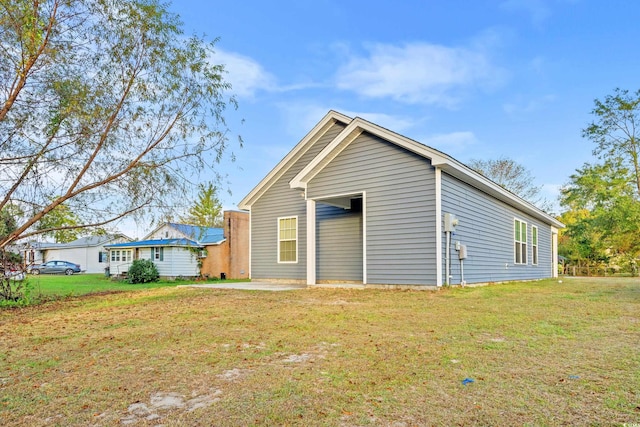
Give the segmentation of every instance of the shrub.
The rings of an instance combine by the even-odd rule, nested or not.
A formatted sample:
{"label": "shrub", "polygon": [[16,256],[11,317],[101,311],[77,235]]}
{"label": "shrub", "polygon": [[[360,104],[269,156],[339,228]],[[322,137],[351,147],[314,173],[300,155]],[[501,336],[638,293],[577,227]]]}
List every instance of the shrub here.
{"label": "shrub", "polygon": [[26,278],[24,273],[19,273],[17,275],[10,277],[0,275],[0,308],[17,307],[22,307],[27,306],[34,302],[34,299],[32,295],[32,287]]}
{"label": "shrub", "polygon": [[128,270],[127,277],[127,281],[132,284],[153,282],[159,280],[159,273],[157,268],[155,264],[150,260],[142,259],[137,259],[139,260],[134,260],[131,266]]}

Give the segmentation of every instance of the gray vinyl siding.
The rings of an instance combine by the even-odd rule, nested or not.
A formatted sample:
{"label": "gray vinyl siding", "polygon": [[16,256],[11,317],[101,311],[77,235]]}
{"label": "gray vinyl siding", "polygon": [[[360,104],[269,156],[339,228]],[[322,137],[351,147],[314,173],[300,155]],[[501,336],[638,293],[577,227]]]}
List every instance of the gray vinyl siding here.
{"label": "gray vinyl siding", "polygon": [[364,132],[308,183],[307,196],[311,198],[319,198],[342,194],[366,192],[364,212],[365,217],[367,284],[423,285],[436,285],[435,194],[435,173],[430,161],[373,135]]}
{"label": "gray vinyl siding", "polygon": [[[285,279],[306,280],[306,202],[299,190],[290,189],[289,181],[344,129],[345,125],[336,123],[293,165],[251,206],[251,275],[253,279]],[[277,218],[297,216],[298,220],[298,263],[278,263],[278,253]]]}
{"label": "gray vinyl siding", "polygon": [[[461,280],[460,262],[455,247],[456,240],[467,246],[467,259],[463,260],[464,280],[468,283],[477,283],[546,278],[552,276],[551,231],[550,226],[522,213],[515,208],[493,198],[471,186],[442,172],[442,213],[451,212],[460,220],[452,237],[451,252],[451,284],[458,284]],[[518,219],[527,223],[527,264],[514,264],[514,219]],[[532,226],[538,226],[538,265],[532,265]],[[443,276],[445,271],[446,244],[443,237]]]}
{"label": "gray vinyl siding", "polygon": [[317,278],[318,282],[327,281],[362,282],[363,278],[363,264],[362,213],[331,206],[318,204],[316,211],[316,234]]}

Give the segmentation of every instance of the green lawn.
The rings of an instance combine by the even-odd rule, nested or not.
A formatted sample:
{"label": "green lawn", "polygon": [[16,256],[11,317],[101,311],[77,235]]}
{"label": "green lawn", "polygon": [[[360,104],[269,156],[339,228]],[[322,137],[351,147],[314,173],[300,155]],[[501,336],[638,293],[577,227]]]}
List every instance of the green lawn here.
{"label": "green lawn", "polygon": [[[96,293],[103,293],[140,290],[167,287],[174,287],[181,284],[187,284],[194,283],[194,280],[163,281],[140,284],[130,284],[124,281],[117,281],[107,277],[102,274],[75,274],[70,276],[62,275],[28,275],[28,281],[32,288],[32,292],[37,295],[62,297],[71,296],[78,296]],[[211,280],[206,283],[215,283],[219,281]]]}
{"label": "green lawn", "polygon": [[571,279],[501,284],[484,287],[443,289],[438,292],[383,290],[321,289],[275,292],[166,287],[61,300],[26,308],[0,311],[0,426],[110,426],[114,425],[217,426],[294,425],[298,426],[617,425],[640,423],[640,281],[636,279]]}
{"label": "green lawn", "polygon": [[70,276],[62,275],[28,275],[28,280],[35,294],[41,294],[45,296],[78,296],[93,293],[100,293],[118,291],[127,291],[172,286],[176,286],[177,282],[157,282],[141,284],[131,284],[121,281],[114,281],[104,276],[104,274],[75,274]]}

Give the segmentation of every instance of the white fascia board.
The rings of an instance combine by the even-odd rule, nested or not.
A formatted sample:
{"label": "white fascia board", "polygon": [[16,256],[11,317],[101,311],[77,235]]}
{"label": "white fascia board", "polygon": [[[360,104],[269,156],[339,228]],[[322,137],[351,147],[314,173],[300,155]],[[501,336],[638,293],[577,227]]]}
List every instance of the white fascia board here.
{"label": "white fascia board", "polygon": [[362,133],[362,129],[358,126],[358,122],[354,120],[329,144],[308,164],[290,181],[290,188],[295,189],[306,189],[307,183],[321,171],[341,152],[354,140]]}
{"label": "white fascia board", "polygon": [[499,185],[467,167],[450,158],[447,162],[437,165],[446,173],[457,178],[470,185],[492,196],[545,223],[558,228],[564,228],[564,224],[530,203],[510,192]]}
{"label": "white fascia board", "polygon": [[290,181],[290,187],[293,188],[305,189],[308,182],[314,177],[341,152],[363,132],[365,131],[400,146],[421,156],[436,160],[440,162],[445,160],[443,155],[432,149],[424,145],[381,127],[365,120],[359,117],[357,117],[326,147],[306,166]]}
{"label": "white fascia board", "polygon": [[201,245],[205,247],[208,246],[217,246],[225,242],[226,240],[227,239],[223,239],[221,240],[216,242],[202,243],[198,243]]}
{"label": "white fascia board", "polygon": [[270,188],[277,179],[283,175],[294,162],[298,159],[320,138],[325,134],[330,127],[337,122],[348,123],[353,119],[335,111],[330,110],[323,118],[269,173],[253,190],[239,202],[238,207],[244,210],[250,210],[252,204]]}
{"label": "white fascia board", "polygon": [[290,187],[305,189],[308,182],[315,176],[359,135],[365,131],[431,160],[431,164],[435,167],[440,167],[443,171],[520,210],[546,223],[559,228],[565,227],[562,223],[538,208],[522,199],[485,177],[447,155],[430,147],[358,117],[356,117],[343,131],[304,168],[296,175],[290,183]]}

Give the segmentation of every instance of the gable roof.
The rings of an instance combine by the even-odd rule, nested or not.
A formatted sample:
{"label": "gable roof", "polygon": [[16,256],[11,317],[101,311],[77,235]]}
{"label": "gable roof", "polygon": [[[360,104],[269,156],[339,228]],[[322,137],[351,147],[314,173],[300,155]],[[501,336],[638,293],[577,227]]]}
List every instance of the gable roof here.
{"label": "gable roof", "polygon": [[201,244],[219,244],[225,240],[223,228],[198,226],[194,225],[168,222],[160,225],[145,237],[145,239],[152,235],[164,226],[166,225],[174,229],[183,235],[188,239]]}
{"label": "gable roof", "polygon": [[43,250],[46,249],[65,249],[89,247],[93,247],[102,246],[109,242],[118,238],[122,238],[131,241],[132,239],[122,234],[106,234],[108,235],[90,236],[80,238],[68,243],[59,243],[37,242],[31,242],[28,244],[30,248]]}
{"label": "gable roof", "polygon": [[108,245],[105,245],[105,248],[114,249],[120,248],[143,247],[158,247],[162,246],[164,247],[168,246],[189,247],[203,247],[198,243],[191,240],[182,238],[178,239],[172,238],[174,239],[155,239],[121,243]]}
{"label": "gable roof", "polygon": [[223,228],[209,227],[175,223],[168,223],[168,225],[177,230],[191,239],[202,244],[209,243],[207,244],[218,243],[224,240],[224,232]]}
{"label": "gable roof", "polygon": [[250,206],[266,192],[286,171],[315,144],[315,142],[323,136],[335,123],[342,123],[346,125],[353,120],[349,117],[331,109],[320,121],[269,173],[249,194],[242,199],[238,205],[240,209],[248,210]]}
{"label": "gable roof", "polygon": [[331,110],[321,121],[258,185],[255,189],[240,202],[239,207],[247,210],[293,163],[293,152],[305,152],[319,137],[313,133],[323,129],[320,125],[324,123],[340,121],[349,125],[290,181],[290,188],[306,189],[307,183],[321,171],[352,142],[363,132],[369,133],[423,157],[430,159],[432,165],[470,185],[546,223],[558,228],[565,227],[562,223],[540,209],[448,155],[430,147],[358,117],[353,119]]}

